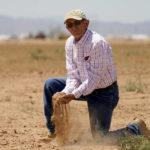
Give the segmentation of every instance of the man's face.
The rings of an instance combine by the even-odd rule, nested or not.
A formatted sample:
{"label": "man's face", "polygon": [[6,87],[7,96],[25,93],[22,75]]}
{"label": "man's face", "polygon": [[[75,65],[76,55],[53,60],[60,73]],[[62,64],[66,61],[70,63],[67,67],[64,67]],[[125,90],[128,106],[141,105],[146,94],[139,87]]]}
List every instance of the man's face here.
{"label": "man's face", "polygon": [[81,21],[73,19],[68,19],[66,22],[66,27],[71,34],[78,40],[80,40],[84,34],[87,29],[89,24],[89,20],[81,20]]}

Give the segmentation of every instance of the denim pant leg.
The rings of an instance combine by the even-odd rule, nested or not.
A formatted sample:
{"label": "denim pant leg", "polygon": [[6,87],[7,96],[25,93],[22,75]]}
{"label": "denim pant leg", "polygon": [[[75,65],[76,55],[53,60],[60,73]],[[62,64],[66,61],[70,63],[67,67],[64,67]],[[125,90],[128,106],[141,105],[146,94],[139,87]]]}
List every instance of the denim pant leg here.
{"label": "denim pant leg", "polygon": [[94,102],[94,103],[91,101],[87,101],[88,105],[89,115],[90,123],[92,135],[94,138],[100,135],[102,135],[108,132],[110,127],[112,115],[113,110],[108,108],[108,107],[102,104],[98,104]]}
{"label": "denim pant leg", "polygon": [[49,78],[51,79],[47,79],[45,82],[43,94],[44,108],[44,112],[46,119],[46,123],[48,130],[49,128],[50,133],[54,133],[55,131],[55,127],[53,123],[52,121],[51,123],[51,117],[53,113],[52,98],[53,95],[57,92],[59,92],[63,90],[66,84],[66,78]]}
{"label": "denim pant leg", "polygon": [[126,128],[127,131],[132,134],[137,135],[142,135],[142,131],[139,126],[135,123],[131,123],[133,124],[128,125]]}
{"label": "denim pant leg", "polygon": [[140,128],[136,123],[133,123],[124,128],[119,129],[112,131],[111,130],[108,134],[108,136],[115,136],[120,137],[121,136],[125,137],[125,133],[129,133],[133,135],[142,135],[142,132]]}
{"label": "denim pant leg", "polygon": [[84,97],[87,100],[89,113],[90,122],[91,130],[93,137],[95,137],[99,134],[103,134],[101,135],[107,134],[110,128],[111,120],[113,111],[116,106],[118,102],[119,98],[118,86],[117,86],[107,89],[95,91],[89,95]]}

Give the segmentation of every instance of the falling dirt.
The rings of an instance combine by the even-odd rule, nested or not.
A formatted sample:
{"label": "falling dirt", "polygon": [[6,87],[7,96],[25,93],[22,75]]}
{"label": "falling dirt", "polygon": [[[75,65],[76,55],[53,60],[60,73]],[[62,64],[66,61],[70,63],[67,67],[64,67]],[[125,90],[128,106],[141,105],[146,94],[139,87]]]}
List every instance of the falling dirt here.
{"label": "falling dirt", "polygon": [[56,136],[57,141],[59,144],[60,145],[68,144],[69,142],[69,140],[68,135],[71,128],[69,118],[69,111],[68,113],[69,109],[68,110],[69,105],[67,104],[59,104],[58,102],[60,97],[59,94],[55,94],[55,97],[54,95],[52,102],[53,100],[53,106],[54,112],[52,118],[52,120],[55,124],[55,130],[57,137]]}

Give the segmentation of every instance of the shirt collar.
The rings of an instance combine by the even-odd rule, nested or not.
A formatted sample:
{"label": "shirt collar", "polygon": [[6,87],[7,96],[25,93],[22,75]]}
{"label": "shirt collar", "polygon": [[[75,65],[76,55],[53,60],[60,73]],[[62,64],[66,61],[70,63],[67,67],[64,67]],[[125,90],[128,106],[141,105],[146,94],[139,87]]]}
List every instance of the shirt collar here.
{"label": "shirt collar", "polygon": [[90,31],[91,30],[87,29],[82,38],[78,41],[75,40],[75,37],[73,43],[76,44],[80,44],[78,45],[82,44],[80,45],[84,44],[84,43],[87,39],[90,33]]}

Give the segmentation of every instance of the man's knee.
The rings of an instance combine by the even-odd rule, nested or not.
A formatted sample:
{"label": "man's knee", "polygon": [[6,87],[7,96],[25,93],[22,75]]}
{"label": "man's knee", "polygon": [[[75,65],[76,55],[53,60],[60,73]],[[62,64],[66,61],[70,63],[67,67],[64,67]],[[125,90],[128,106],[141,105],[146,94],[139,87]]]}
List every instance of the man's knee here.
{"label": "man's knee", "polygon": [[49,88],[53,87],[53,86],[55,82],[55,78],[50,78],[46,80],[44,86],[45,89],[49,89]]}
{"label": "man's knee", "polygon": [[49,91],[52,95],[56,93],[57,92],[59,92],[63,90],[66,84],[65,82],[66,82],[65,78],[50,78],[46,80],[45,83],[44,87],[44,91],[49,93]]}

